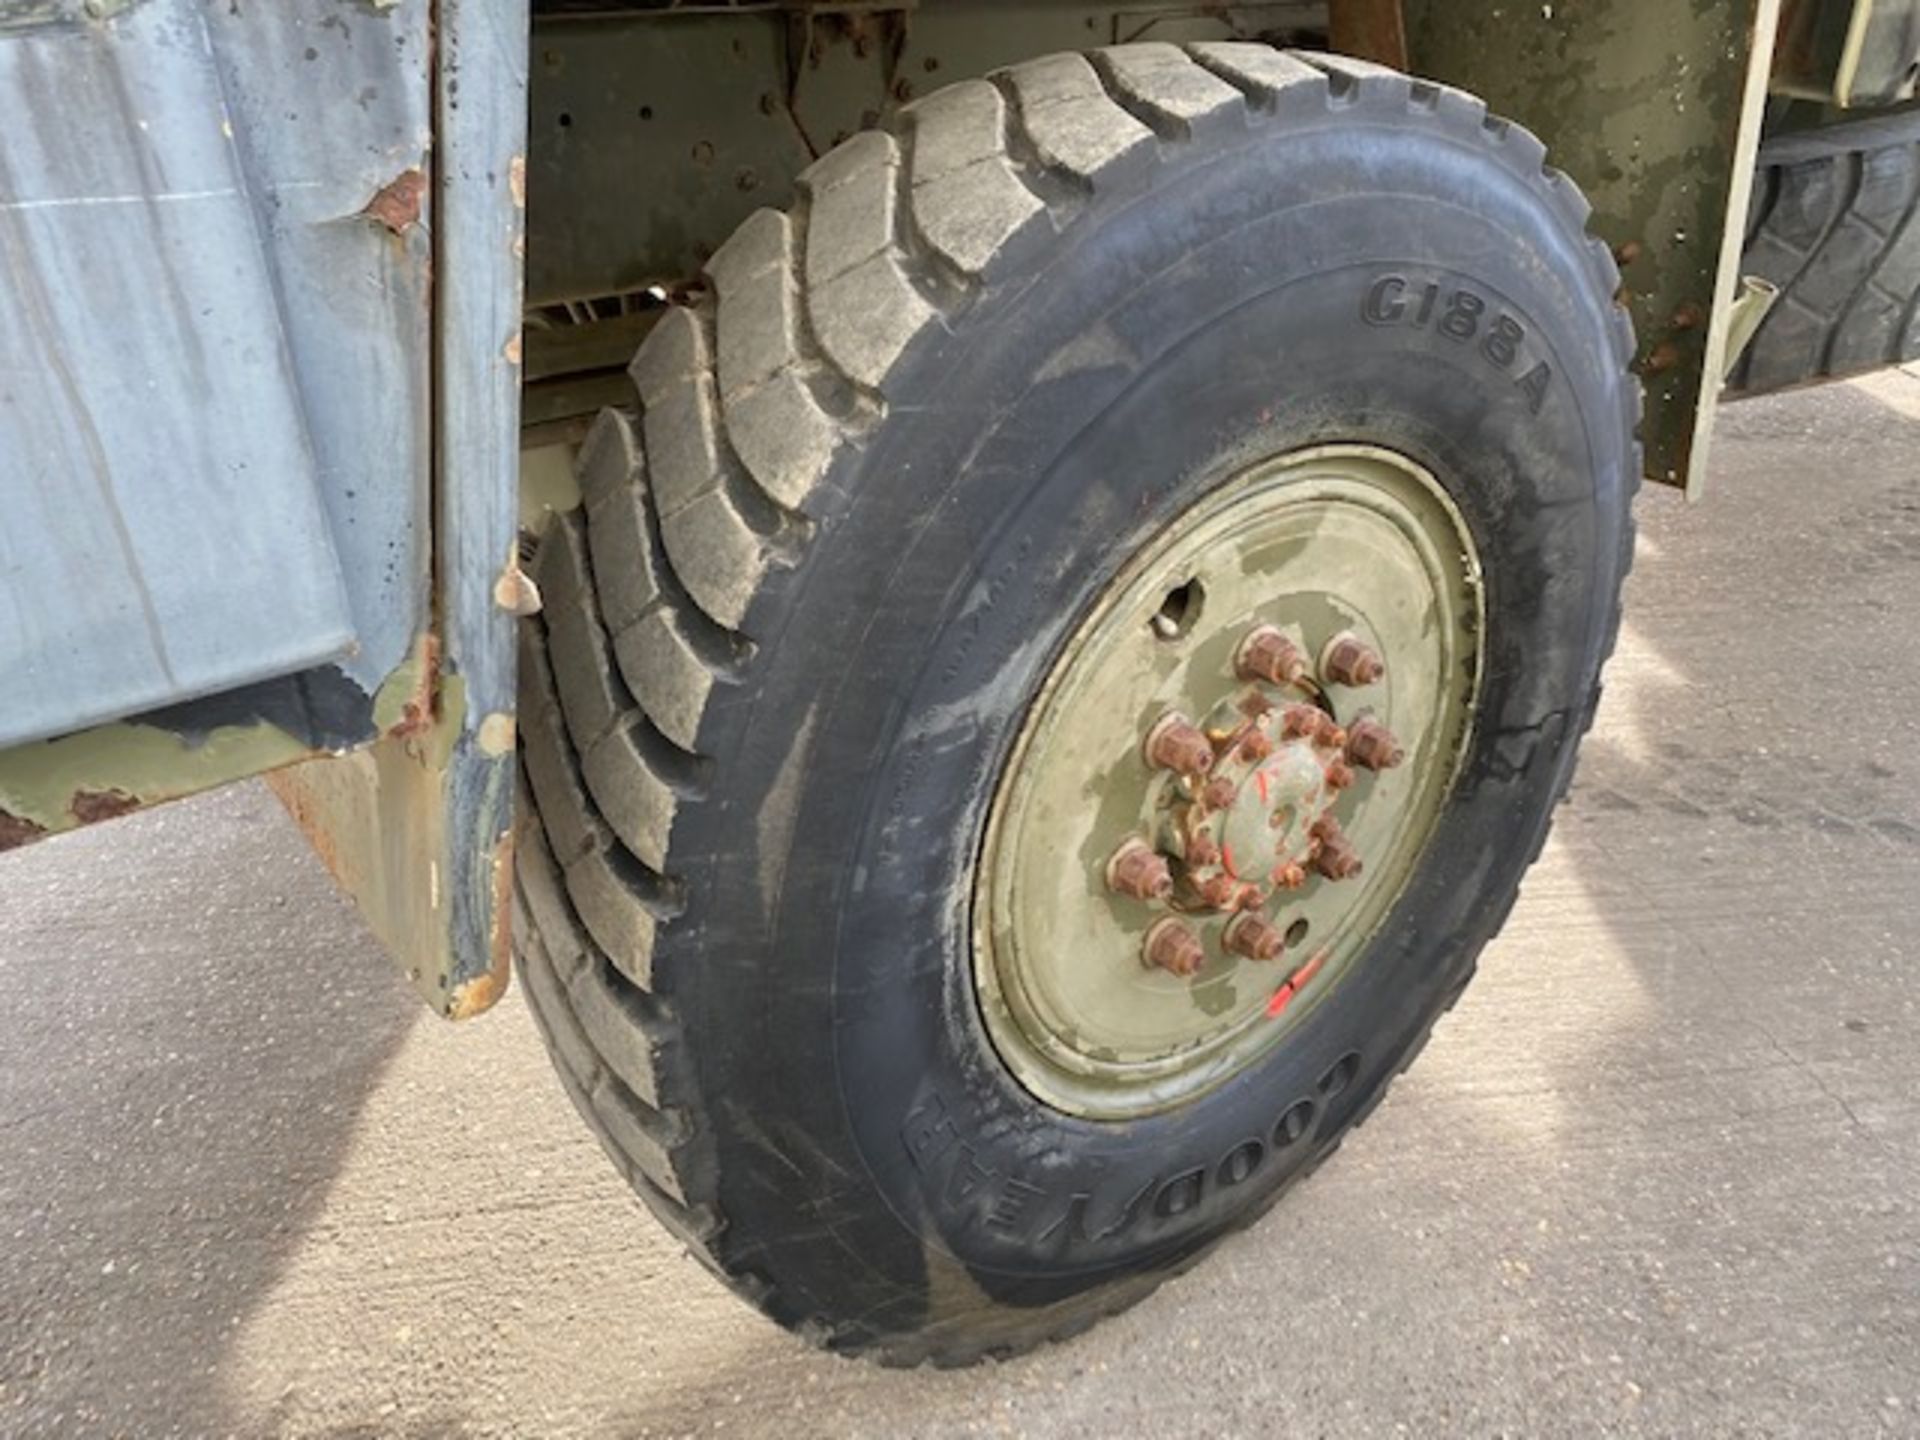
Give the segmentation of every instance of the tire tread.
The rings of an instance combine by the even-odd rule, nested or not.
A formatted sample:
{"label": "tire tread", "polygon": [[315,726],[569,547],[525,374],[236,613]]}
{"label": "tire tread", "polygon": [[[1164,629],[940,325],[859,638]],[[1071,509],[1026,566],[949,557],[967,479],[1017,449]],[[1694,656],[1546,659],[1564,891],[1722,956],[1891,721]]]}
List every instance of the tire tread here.
{"label": "tire tread", "polygon": [[1730,395],[1753,395],[1920,359],[1920,110],[1778,136],[1761,146],[1742,271],[1773,283],[1781,292],[1727,383]]}

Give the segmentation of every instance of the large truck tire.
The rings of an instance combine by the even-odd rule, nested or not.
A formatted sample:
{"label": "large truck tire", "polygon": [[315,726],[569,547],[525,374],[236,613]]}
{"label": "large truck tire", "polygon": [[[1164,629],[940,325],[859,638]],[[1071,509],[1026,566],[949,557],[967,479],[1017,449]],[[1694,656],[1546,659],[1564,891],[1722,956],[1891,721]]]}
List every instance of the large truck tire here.
{"label": "large truck tire", "polygon": [[1130,1304],[1264,1210],[1359,1124],[1461,991],[1541,846],[1594,708],[1630,554],[1638,401],[1613,261],[1584,231],[1585,203],[1532,137],[1464,94],[1355,62],[1246,45],[1140,45],[1039,60],[937,93],[815,163],[791,212],[755,214],[709,263],[705,294],[668,314],[635,358],[633,406],[600,415],[579,461],[584,506],[551,526],[536,560],[545,613],[525,627],[517,947],[527,995],[573,1098],[652,1210],[741,1295],[815,1342],[904,1364],[1011,1354]]}
{"label": "large truck tire", "polygon": [[1852,374],[1920,358],[1920,109],[1777,136],[1761,147],[1742,270],[1775,284],[1781,292],[1730,378],[1730,394],[1756,394]]}

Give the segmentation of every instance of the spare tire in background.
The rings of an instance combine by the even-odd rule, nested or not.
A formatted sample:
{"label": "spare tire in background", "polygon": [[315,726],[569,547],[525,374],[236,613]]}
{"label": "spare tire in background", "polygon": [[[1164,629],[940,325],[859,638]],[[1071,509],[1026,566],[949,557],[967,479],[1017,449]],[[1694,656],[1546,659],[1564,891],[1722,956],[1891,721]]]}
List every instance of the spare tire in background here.
{"label": "spare tire in background", "polygon": [[1852,374],[1920,358],[1920,108],[1901,113],[1781,135],[1762,144],[1741,272],[1769,281],[1782,291],[1729,380],[1728,394],[1755,394]]}

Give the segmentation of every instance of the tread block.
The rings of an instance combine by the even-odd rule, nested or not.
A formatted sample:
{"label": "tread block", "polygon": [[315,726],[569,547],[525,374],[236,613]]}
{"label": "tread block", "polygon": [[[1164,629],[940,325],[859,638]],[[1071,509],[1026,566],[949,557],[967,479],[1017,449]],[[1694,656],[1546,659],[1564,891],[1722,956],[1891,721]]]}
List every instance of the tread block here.
{"label": "tread block", "polygon": [[596,817],[581,782],[566,757],[568,744],[560,717],[550,712],[537,717],[521,716],[528,776],[553,852],[563,866],[608,844],[610,833]]}
{"label": "tread block", "polygon": [[591,1111],[620,1151],[644,1178],[682,1206],[689,1204],[667,1142],[666,1129],[660,1117],[629,1091],[626,1086],[603,1070],[587,1095]]}
{"label": "tread block", "polygon": [[596,850],[565,867],[566,890],[589,935],[616,968],[639,988],[652,990],[652,965],[656,923],[651,912],[620,876],[606,850]]}
{"label": "tread block", "polygon": [[656,561],[657,547],[648,510],[650,503],[642,475],[635,487],[589,507],[587,514],[590,561],[600,592],[602,614],[608,631],[617,633],[660,604],[666,592]]}
{"label": "tread block", "polygon": [[881,252],[824,283],[814,283],[810,274],[809,315],[822,353],[844,374],[867,389],[879,389],[908,344],[936,318],[936,312],[915,290],[897,256]]}
{"label": "tread block", "polygon": [[1142,43],[1096,50],[1095,63],[1113,89],[1137,112],[1145,111],[1150,127],[1180,139],[1207,133],[1215,127],[1240,123],[1244,117],[1242,92],[1195,61],[1174,44]]}
{"label": "tread block", "polygon": [[601,410],[590,426],[576,457],[574,470],[583,500],[590,507],[638,486],[644,473],[644,461],[633,413],[620,407]]}
{"label": "tread block", "polygon": [[789,368],[749,389],[724,398],[726,428],[735,454],[748,475],[774,502],[790,510],[799,510],[830,467],[843,439],[840,428],[817,403],[799,371]]}
{"label": "tread block", "polygon": [[1210,42],[1193,44],[1187,48],[1196,61],[1247,95],[1260,110],[1276,110],[1284,104],[1304,102],[1318,108],[1324,105],[1326,83],[1322,74],[1296,57],[1261,44],[1244,42]]}
{"label": "tread block", "polygon": [[584,1092],[590,1088],[600,1069],[600,1061],[587,1035],[572,1014],[566,987],[546,950],[544,932],[519,941],[521,975],[526,987],[528,1001],[541,1023],[542,1030],[563,1072]]}
{"label": "tread block", "polygon": [[1897,332],[1907,307],[1904,303],[1869,289],[1851,307],[1830,341],[1827,367],[1836,373],[1866,369],[1883,363],[1894,357]]}
{"label": "tread block", "polygon": [[618,690],[593,591],[593,580],[581,518],[576,514],[563,517],[552,526],[541,548],[538,564],[547,655],[562,714],[577,750],[584,752],[615,726],[624,708],[625,698]]}
{"label": "tread block", "polygon": [[650,720],[671,742],[692,753],[697,747],[698,727],[716,677],[684,637],[676,613],[663,607],[647,614],[614,637],[613,648],[621,670]]}
{"label": "tread block", "polygon": [[663,526],[672,514],[690,505],[723,483],[717,404],[712,375],[705,370],[662,384],[645,407],[643,424],[652,494]]}
{"label": "tread block", "polygon": [[998,89],[984,81],[966,81],[943,90],[905,111],[912,125],[911,195],[915,225],[928,246],[965,275],[989,275],[997,261],[1009,257],[1011,242],[1030,226],[1044,223],[1045,206],[1022,180],[1005,144],[1006,103]]}
{"label": "tread block", "polygon": [[572,607],[549,614],[547,629],[548,651],[561,701],[560,707],[577,752],[585,754],[618,724],[623,714],[622,697],[616,691],[610,650],[596,615],[581,607]]}
{"label": "tread block", "polygon": [[588,791],[608,825],[641,862],[658,872],[666,866],[669,838],[677,806],[676,794],[648,763],[637,740],[633,722],[620,725],[584,755],[581,768]]}
{"label": "tread block", "polygon": [[768,547],[743,519],[724,491],[711,490],[684,508],[661,518],[663,548],[689,596],[712,620],[728,628],[738,630],[772,560]]}
{"label": "tread block", "polygon": [[1802,307],[1789,296],[1783,294],[1750,345],[1745,362],[1747,383],[1755,389],[1781,388],[1817,375],[1826,328],[1822,317]]}
{"label": "tread block", "polygon": [[565,897],[564,880],[549,849],[532,800],[523,794],[519,800],[521,823],[516,835],[516,870],[522,902],[547,959],[564,982],[589,962],[589,941],[572,916]]}
{"label": "tread block", "polygon": [[1022,111],[1063,102],[1090,99],[1111,102],[1104,85],[1088,60],[1079,54],[1057,54],[1019,63],[999,73],[1014,85]]}
{"label": "tread block", "polygon": [[645,405],[654,406],[669,387],[711,370],[711,358],[703,327],[690,308],[677,306],[665,312],[643,340],[629,369],[629,374]]}
{"label": "tread block", "polygon": [[1830,231],[1812,261],[1806,266],[1794,288],[1797,301],[1830,320],[1837,318],[1873,267],[1886,245],[1882,236],[1851,213]]}
{"label": "tread block", "polygon": [[628,411],[609,409],[599,413],[583,445],[579,469],[587,510],[586,534],[588,557],[605,623],[610,630],[618,630],[655,603],[663,592],[653,565],[652,548],[645,540],[647,478],[637,419]]}
{"label": "tread block", "polygon": [[1091,65],[1081,56],[1050,57],[1017,65],[999,74],[1015,98],[1016,117],[1042,166],[1073,176],[1086,185],[1106,181],[1137,165],[1144,165],[1154,153],[1155,137],[1150,129],[1125,111],[1105,91]]}
{"label": "tread block", "polygon": [[776,504],[797,510],[824,473],[840,440],[839,426],[815,401],[806,381],[799,291],[794,279],[792,230],[787,218],[765,210],[756,214],[707,266],[717,295],[716,346],[723,425],[735,454],[750,477]]}
{"label": "tread block", "polygon": [[[880,132],[863,132],[802,173],[800,180],[811,195],[806,241],[805,273],[809,285],[820,285],[895,246],[900,219],[896,212],[901,155],[893,136]],[[846,164],[837,163],[847,151],[856,152]]]}
{"label": "tread block", "polygon": [[1920,182],[1920,145],[1888,147],[1867,151],[1863,157],[1860,185],[1851,212],[1884,235],[1891,232],[1914,205],[1916,182]]}
{"label": "tread block", "polygon": [[522,622],[519,661],[523,701],[519,718],[521,748],[529,780],[553,854],[562,866],[609,843],[610,833],[596,815],[573,765],[571,740],[561,715],[545,651],[531,636],[535,622]]}
{"label": "tread block", "polygon": [[1409,76],[1388,66],[1350,56],[1318,51],[1291,52],[1329,77],[1336,100],[1353,99],[1362,85],[1366,85],[1376,98],[1403,101],[1409,97],[1414,83]]}
{"label": "tread block", "polygon": [[1009,258],[1022,231],[1048,223],[1046,207],[1021,179],[1010,161],[994,156],[912,188],[915,223],[929,247],[966,276],[985,277],[995,273],[996,263]]}
{"label": "tread block", "polygon": [[662,1109],[661,1058],[663,1046],[654,1033],[656,1027],[641,1012],[636,993],[612,978],[597,964],[591,963],[579,968],[566,987],[572,1010],[595,1054],[641,1101],[656,1110]]}
{"label": "tread block", "polygon": [[917,186],[965,169],[979,161],[992,158],[1005,159],[1005,102],[999,91],[987,81],[971,80],[951,85],[904,108],[901,115],[912,126],[910,151],[913,181]]}
{"label": "tread block", "polygon": [[721,398],[729,410],[735,397],[801,361],[800,310],[798,291],[793,276],[791,229],[784,216],[774,216],[775,224],[758,225],[753,243],[733,250],[733,240],[708,263],[707,272],[717,295],[716,345]]}

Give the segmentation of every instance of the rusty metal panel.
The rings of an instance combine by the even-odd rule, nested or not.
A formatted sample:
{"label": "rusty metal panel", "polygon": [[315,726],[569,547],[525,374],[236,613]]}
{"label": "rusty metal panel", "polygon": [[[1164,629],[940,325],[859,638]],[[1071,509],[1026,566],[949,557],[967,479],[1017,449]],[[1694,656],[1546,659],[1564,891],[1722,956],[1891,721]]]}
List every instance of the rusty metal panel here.
{"label": "rusty metal panel", "polygon": [[1400,0],[1329,0],[1329,49],[1405,71],[1409,67],[1405,21]]}
{"label": "rusty metal panel", "polygon": [[434,514],[439,635],[431,657],[431,709],[356,754],[299,765],[272,776],[274,788],[430,1004],[453,1019],[480,1013],[503,993],[508,975],[515,683],[513,644],[516,615],[535,602],[517,563],[517,447],[522,349],[520,322],[525,186],[527,13],[524,0],[442,0],[437,9],[437,131]]}
{"label": "rusty metal panel", "polygon": [[1515,5],[1506,0],[1405,0],[1411,69],[1484,96],[1491,110],[1525,124],[1546,143],[1551,161],[1576,179],[1594,205],[1593,229],[1614,247],[1623,275],[1622,297],[1635,322],[1647,400],[1643,437],[1648,478],[1698,491],[1723,364],[1731,303],[1739,290],[1738,259],[1780,0],[1586,0],[1580,4]]}

